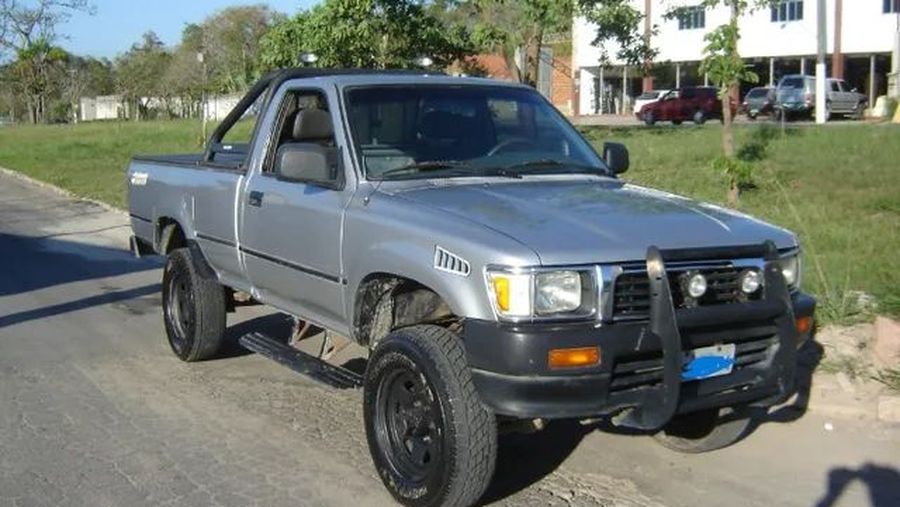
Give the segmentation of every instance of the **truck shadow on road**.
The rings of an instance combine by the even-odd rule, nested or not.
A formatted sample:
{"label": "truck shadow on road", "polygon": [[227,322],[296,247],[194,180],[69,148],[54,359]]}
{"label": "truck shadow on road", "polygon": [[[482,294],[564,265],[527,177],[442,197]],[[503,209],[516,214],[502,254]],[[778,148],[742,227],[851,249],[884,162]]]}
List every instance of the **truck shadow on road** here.
{"label": "truck shadow on road", "polygon": [[11,296],[73,282],[111,277],[131,273],[161,268],[161,261],[150,259],[135,259],[128,250],[73,241],[56,237],[44,237],[40,238],[0,233],[0,296]]}
{"label": "truck shadow on road", "polygon": [[[0,297],[21,295],[29,292],[81,281],[102,279],[132,273],[157,269],[161,266],[158,261],[133,258],[127,250],[48,237],[38,238],[0,233]],[[159,293],[159,283],[154,283],[132,288],[116,287],[108,283],[100,285],[95,294],[88,294],[77,299],[38,308],[0,316],[0,328],[34,320],[108,304],[120,304],[124,310],[134,313],[141,309],[127,302],[135,299]],[[65,299],[65,293],[60,293],[58,299]]]}

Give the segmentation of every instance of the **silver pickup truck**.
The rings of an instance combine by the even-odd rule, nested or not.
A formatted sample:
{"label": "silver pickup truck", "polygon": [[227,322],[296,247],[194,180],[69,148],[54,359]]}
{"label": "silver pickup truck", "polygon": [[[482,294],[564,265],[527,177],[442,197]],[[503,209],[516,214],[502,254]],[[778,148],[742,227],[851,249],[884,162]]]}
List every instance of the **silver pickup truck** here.
{"label": "silver pickup truck", "polygon": [[[800,291],[800,249],[795,234],[730,210],[622,182],[618,177],[630,164],[623,145],[607,142],[599,154],[538,92],[521,85],[413,72],[292,69],[264,77],[215,131],[203,155],[134,157],[127,174],[134,251],[168,256],[162,282],[165,329],[173,352],[186,362],[214,358],[223,340],[227,314],[237,293],[296,317],[298,325],[291,340],[255,332],[239,338],[244,346],[335,387],[362,387],[367,438],[376,469],[395,499],[410,506],[467,505],[477,502],[493,476],[499,430],[561,418],[608,418],[613,424],[644,431],[675,451],[700,452],[726,446],[745,433],[751,407],[769,407],[792,393],[797,348],[809,336],[816,301]],[[297,346],[311,326],[359,344],[367,359],[364,372],[343,367]]]}

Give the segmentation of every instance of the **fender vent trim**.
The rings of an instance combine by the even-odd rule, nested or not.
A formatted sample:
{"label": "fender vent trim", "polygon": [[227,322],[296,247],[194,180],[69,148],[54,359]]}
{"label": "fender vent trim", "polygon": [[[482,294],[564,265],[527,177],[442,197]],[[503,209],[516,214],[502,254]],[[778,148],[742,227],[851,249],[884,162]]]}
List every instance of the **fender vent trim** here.
{"label": "fender vent trim", "polygon": [[434,268],[440,271],[467,277],[471,274],[471,267],[469,262],[461,257],[448,251],[448,250],[436,245],[434,257]]}

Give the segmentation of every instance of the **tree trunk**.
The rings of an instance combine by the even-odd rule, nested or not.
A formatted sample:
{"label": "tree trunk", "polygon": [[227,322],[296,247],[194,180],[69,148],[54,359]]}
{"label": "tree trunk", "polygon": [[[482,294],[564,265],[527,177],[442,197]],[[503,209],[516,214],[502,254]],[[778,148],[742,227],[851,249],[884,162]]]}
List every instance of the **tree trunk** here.
{"label": "tree trunk", "polygon": [[[722,98],[722,114],[723,122],[722,136],[723,150],[727,163],[731,164],[735,162],[734,158],[736,153],[733,130],[733,121],[731,107],[731,99],[734,94],[735,89],[740,83],[729,83]],[[738,206],[740,194],[740,188],[732,167],[729,173],[729,188],[727,196],[728,205],[733,208]],[[736,25],[739,14],[738,9],[737,2],[733,1],[731,7],[731,22]]]}
{"label": "tree trunk", "polygon": [[544,30],[542,25],[536,27],[534,35],[531,40],[529,51],[526,51],[527,65],[526,80],[529,85],[536,88],[538,83],[539,75],[541,52]]}

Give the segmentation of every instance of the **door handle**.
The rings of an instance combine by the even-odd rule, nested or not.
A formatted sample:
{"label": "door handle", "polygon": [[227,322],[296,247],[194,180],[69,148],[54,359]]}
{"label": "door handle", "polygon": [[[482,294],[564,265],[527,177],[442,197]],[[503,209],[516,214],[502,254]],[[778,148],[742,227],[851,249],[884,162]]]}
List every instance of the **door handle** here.
{"label": "door handle", "polygon": [[248,205],[256,207],[261,207],[262,205],[264,193],[259,191],[250,191],[248,198]]}

